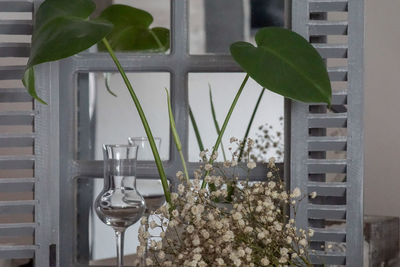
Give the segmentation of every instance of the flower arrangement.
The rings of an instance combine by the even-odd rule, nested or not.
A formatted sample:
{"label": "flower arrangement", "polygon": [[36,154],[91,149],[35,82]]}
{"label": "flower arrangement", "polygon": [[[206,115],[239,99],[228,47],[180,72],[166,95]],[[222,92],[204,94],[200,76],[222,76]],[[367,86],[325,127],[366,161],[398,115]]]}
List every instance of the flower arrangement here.
{"label": "flower arrangement", "polygon": [[[140,245],[137,250],[140,256],[144,256],[148,244],[149,249],[146,255],[146,266],[312,266],[308,254],[308,240],[313,234],[313,230],[296,229],[294,217],[289,218],[285,208],[290,207],[296,215],[296,207],[299,201],[306,196],[302,196],[300,191],[297,187],[291,192],[286,192],[286,187],[279,176],[279,170],[275,164],[275,159],[271,158],[268,163],[268,171],[264,180],[259,182],[251,182],[245,179],[237,183],[236,172],[237,168],[243,168],[250,174],[256,163],[251,160],[250,151],[254,145],[254,140],[248,139],[246,143],[248,147],[246,160],[247,164],[242,166],[237,163],[239,149],[232,153],[232,160],[210,166],[207,162],[207,151],[203,151],[200,155],[204,162],[203,168],[196,171],[194,175],[195,179],[191,181],[187,180],[182,172],[177,172],[177,177],[181,182],[178,187],[178,192],[171,194],[171,203],[164,206],[154,212],[151,220],[142,219],[139,234]],[[205,178],[208,184],[215,184],[215,190],[210,191],[201,187],[201,181],[202,173],[207,170],[210,174]],[[231,201],[227,201],[229,194],[227,184],[231,184],[234,191]],[[232,137],[230,141],[239,145],[244,143]],[[316,197],[315,191],[310,197]],[[216,157],[215,153],[209,157]],[[154,234],[157,229],[158,233]]]}
{"label": "flower arrangement", "polygon": [[[150,241],[150,257],[147,265],[176,266],[215,266],[257,266],[261,265],[286,266],[299,266],[310,265],[307,250],[308,238],[312,233],[295,227],[293,218],[289,219],[284,209],[285,204],[295,209],[297,201],[301,200],[301,194],[297,188],[289,194],[278,176],[278,171],[272,159],[269,163],[270,168],[265,181],[254,183],[247,181],[237,182],[234,170],[241,166],[243,157],[247,158],[246,167],[249,173],[257,165],[243,149],[232,153],[232,160],[224,162],[222,167],[215,163],[217,152],[233,111],[249,79],[255,80],[261,87],[260,100],[265,89],[269,90],[296,101],[325,103],[330,104],[331,94],[331,86],[325,64],[318,51],[301,36],[287,29],[277,28],[264,28],[258,31],[255,37],[256,45],[245,42],[236,42],[231,45],[230,50],[232,57],[246,74],[239,88],[220,128],[217,127],[218,136],[209,156],[203,150],[201,157],[205,163],[203,168],[194,174],[194,180],[190,181],[178,134],[176,130],[169,97],[167,96],[170,121],[173,137],[182,162],[183,172],[177,175],[182,181],[178,192],[170,192],[165,171],[156,146],[151,129],[138,98],[115,51],[135,51],[164,52],[169,49],[169,30],[164,28],[150,28],[153,18],[148,12],[124,5],[112,5],[104,10],[98,18],[89,19],[96,7],[92,0],[44,0],[36,13],[31,52],[22,81],[29,92],[38,102],[45,103],[36,93],[35,84],[35,69],[37,65],[73,56],[97,44],[100,51],[108,53],[122,77],[136,109],[150,143],[166,199],[167,205],[155,213],[159,221],[150,222],[149,227],[162,229],[160,236],[161,240],[156,241],[147,233],[141,230],[139,252],[143,252],[145,244]],[[220,206],[225,202],[230,203],[232,209],[225,209]],[[254,145],[254,141],[246,141],[250,148]],[[249,124],[244,140],[249,132],[251,123]],[[227,176],[227,170],[233,170],[232,174]],[[257,109],[258,101],[252,117]]]}

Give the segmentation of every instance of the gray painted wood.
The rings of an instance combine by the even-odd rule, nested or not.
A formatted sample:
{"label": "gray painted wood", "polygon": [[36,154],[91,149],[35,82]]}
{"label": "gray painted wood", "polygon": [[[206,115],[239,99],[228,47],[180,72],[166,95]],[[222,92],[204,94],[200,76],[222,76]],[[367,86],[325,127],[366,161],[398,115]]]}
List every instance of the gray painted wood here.
{"label": "gray painted wood", "polygon": [[[305,193],[317,192],[319,199],[302,201],[299,208],[297,222],[300,227],[308,228],[316,222],[323,222],[315,229],[314,242],[328,241],[345,244],[346,253],[339,253],[320,248],[311,254],[314,264],[333,264],[351,266],[363,266],[363,235],[362,231],[363,201],[362,193],[363,181],[363,127],[362,123],[363,105],[363,18],[363,0],[297,0],[293,2],[292,19],[292,29],[311,41],[320,41],[313,37],[317,36],[342,35],[347,37],[347,44],[330,44],[328,37],[325,42],[313,44],[324,59],[335,58],[347,58],[347,64],[339,67],[328,68],[329,76],[332,81],[339,81],[348,83],[345,91],[333,91],[332,106],[332,112],[310,113],[311,107],[317,109],[318,105],[309,105],[293,102],[291,109],[291,188],[299,187]],[[323,18],[315,19],[320,12],[347,12],[348,21],[329,21]],[[346,129],[346,136],[312,136],[312,130],[328,128],[337,129]],[[330,158],[328,153],[322,157],[314,157],[313,153],[326,151],[346,151],[346,158]],[[345,175],[344,181],[337,182],[326,180],[329,173]],[[329,227],[328,221],[336,221],[336,227]]]}

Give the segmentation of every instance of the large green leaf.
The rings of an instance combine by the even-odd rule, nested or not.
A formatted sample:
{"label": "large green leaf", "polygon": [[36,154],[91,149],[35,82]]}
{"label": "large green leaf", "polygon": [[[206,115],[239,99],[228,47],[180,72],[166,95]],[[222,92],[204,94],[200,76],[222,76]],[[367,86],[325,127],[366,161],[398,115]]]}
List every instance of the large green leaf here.
{"label": "large green leaf", "polygon": [[38,11],[35,16],[35,33],[44,25],[53,19],[57,17],[64,16],[72,16],[82,18],[87,18],[95,9],[95,4],[90,0],[45,0],[41,5]]}
{"label": "large green leaf", "polygon": [[[149,27],[153,21],[153,17],[148,12],[125,5],[112,5],[104,10],[98,18],[112,22],[114,25],[112,32],[106,36],[113,50],[118,51],[158,51],[162,52],[168,50],[170,46],[169,36],[170,34],[168,29],[160,27],[150,29]],[[103,44],[99,43],[98,48],[101,52],[106,50]]]}
{"label": "large green leaf", "polygon": [[317,51],[301,36],[289,30],[281,28],[270,27],[259,30],[256,35],[256,39],[257,47],[245,42],[239,42],[232,44],[230,49],[233,57],[242,68],[257,82],[263,87],[291,99],[306,102],[325,102],[330,104],[331,96],[331,86],[328,74],[323,60]]}
{"label": "large green leaf", "polygon": [[98,42],[111,30],[112,26],[109,22],[101,21],[93,21],[85,20],[75,17],[57,17],[52,20],[41,28],[32,44],[31,53],[28,63],[28,67],[42,63],[62,59],[76,54],[89,48]]}
{"label": "large green leaf", "polygon": [[23,78],[23,82],[30,94],[39,101],[43,103],[45,102],[37,96],[35,88],[34,71],[34,66],[42,63],[54,61],[71,56],[87,49],[97,43],[111,31],[113,26],[110,22],[99,20],[86,20],[96,7],[91,0],[47,0],[40,6],[36,15],[34,33],[33,31],[31,54]]}

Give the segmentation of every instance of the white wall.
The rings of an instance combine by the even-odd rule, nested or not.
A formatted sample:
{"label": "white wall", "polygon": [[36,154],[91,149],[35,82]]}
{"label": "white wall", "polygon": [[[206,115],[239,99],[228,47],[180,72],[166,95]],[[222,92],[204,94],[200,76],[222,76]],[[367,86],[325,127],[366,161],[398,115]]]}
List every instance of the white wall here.
{"label": "white wall", "polygon": [[365,61],[365,186],[365,213],[370,214],[400,216],[400,166],[399,162],[400,150],[400,107],[399,103],[400,91],[400,0],[366,0],[366,38]]}

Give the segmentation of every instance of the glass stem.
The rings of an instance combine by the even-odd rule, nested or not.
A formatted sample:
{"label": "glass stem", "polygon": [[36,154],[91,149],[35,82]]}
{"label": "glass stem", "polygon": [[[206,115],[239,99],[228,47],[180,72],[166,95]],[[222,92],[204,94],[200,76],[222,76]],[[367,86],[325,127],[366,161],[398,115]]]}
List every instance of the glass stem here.
{"label": "glass stem", "polygon": [[124,265],[123,258],[124,260],[124,237],[125,229],[115,229],[116,241],[117,255],[118,265],[116,266],[121,267],[125,266]]}

